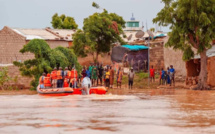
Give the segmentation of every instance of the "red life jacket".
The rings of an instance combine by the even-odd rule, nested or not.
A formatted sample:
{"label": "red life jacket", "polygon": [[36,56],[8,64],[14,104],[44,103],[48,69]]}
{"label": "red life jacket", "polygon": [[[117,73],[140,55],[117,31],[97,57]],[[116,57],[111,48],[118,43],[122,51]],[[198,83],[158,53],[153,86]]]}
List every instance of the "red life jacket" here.
{"label": "red life jacket", "polygon": [[62,87],[69,87],[69,83],[67,78],[65,78],[64,81],[64,86]]}
{"label": "red life jacket", "polygon": [[75,71],[74,68],[71,72],[71,78],[78,78],[78,74],[76,69]]}
{"label": "red life jacket", "polygon": [[44,80],[44,86],[47,87],[51,87],[51,82],[50,77],[45,77]]}
{"label": "red life jacket", "polygon": [[57,79],[57,71],[52,71],[51,74],[51,78],[54,79],[52,80]]}

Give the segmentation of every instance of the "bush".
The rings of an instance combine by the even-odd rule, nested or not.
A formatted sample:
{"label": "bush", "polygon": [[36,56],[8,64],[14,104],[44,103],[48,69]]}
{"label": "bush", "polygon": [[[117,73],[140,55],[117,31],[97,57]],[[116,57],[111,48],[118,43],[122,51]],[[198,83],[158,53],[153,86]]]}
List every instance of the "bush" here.
{"label": "bush", "polygon": [[10,89],[10,87],[8,85],[9,81],[13,80],[12,79],[8,74],[8,68],[7,67],[3,67],[2,69],[1,67],[0,74],[0,89],[3,90]]}

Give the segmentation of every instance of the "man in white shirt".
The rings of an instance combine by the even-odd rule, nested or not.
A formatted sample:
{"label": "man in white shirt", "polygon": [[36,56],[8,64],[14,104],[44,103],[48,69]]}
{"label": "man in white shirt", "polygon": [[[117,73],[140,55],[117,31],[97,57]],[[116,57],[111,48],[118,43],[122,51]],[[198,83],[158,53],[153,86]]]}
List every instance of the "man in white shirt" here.
{"label": "man in white shirt", "polygon": [[85,79],[83,79],[81,84],[82,86],[82,94],[85,95],[89,95],[89,92],[90,88],[92,85],[90,78],[86,77],[83,78]]}

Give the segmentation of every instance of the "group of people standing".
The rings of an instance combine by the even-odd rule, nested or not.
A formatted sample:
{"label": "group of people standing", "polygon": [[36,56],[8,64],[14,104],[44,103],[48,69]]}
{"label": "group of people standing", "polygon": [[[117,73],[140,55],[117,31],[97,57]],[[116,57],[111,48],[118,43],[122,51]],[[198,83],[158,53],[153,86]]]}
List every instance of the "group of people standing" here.
{"label": "group of people standing", "polygon": [[[173,69],[173,65],[169,65],[171,66],[166,68],[168,69],[165,71],[162,67],[162,69],[159,74],[160,74],[160,79],[159,77],[160,83],[160,85],[168,85],[168,83],[171,87],[172,84],[175,85],[175,74],[176,72],[174,68]],[[150,73],[150,78],[151,82],[155,81],[155,70],[153,66],[151,66]]]}
{"label": "group of people standing", "polygon": [[[86,76],[91,79],[92,85],[92,86],[96,86],[103,85],[103,83],[104,81],[104,85],[109,88],[113,88],[115,73],[114,68],[111,66],[110,65],[104,66],[103,65],[98,63],[96,64],[91,63],[89,67],[83,67],[82,74],[81,72],[82,76]],[[121,68],[120,67],[117,71],[117,87],[119,86],[121,87],[122,78],[123,76],[123,72]]]}
{"label": "group of people standing", "polygon": [[[83,67],[81,74],[81,76],[79,76],[77,71],[74,67],[72,70],[67,69],[69,68],[67,67],[63,70],[60,66],[58,70],[57,70],[56,66],[51,73],[52,74],[49,74],[43,73],[39,80],[40,88],[44,89],[45,88],[60,88],[67,87],[78,88],[78,84],[81,79],[82,81],[81,86],[85,85],[83,86],[89,85],[85,83],[90,83],[90,87],[91,86],[103,86],[103,82],[104,82],[104,86],[108,88],[113,88],[114,82],[115,79],[117,84],[117,88],[120,87],[121,89],[123,75],[124,73],[122,68],[120,67],[116,70],[110,65],[103,66],[103,65],[98,63],[96,64],[91,63],[89,67]],[[129,89],[132,89],[134,77],[134,72],[132,67],[130,71],[128,74],[128,81]]]}
{"label": "group of people standing", "polygon": [[69,70],[67,66],[64,71],[62,68],[63,67],[59,67],[58,71],[56,67],[55,67],[53,71],[52,70],[51,74],[47,73],[49,74],[43,73],[43,74],[39,79],[40,88],[44,89],[45,88],[59,88],[68,87],[77,88],[78,86],[78,82],[77,84],[78,78],[78,73],[76,69],[74,68],[71,70]]}
{"label": "group of people standing", "polygon": [[[123,75],[124,74],[123,70],[124,69],[120,67],[116,70],[110,65],[103,66],[103,65],[98,63],[96,64],[91,63],[89,67],[84,67],[82,71],[82,75],[85,76],[85,75],[89,78],[91,79],[92,85],[93,86],[103,85],[103,81],[104,82],[104,86],[109,88],[113,88],[114,80],[116,79],[117,88],[121,88]],[[128,81],[129,89],[132,89],[134,77],[134,71],[132,67],[129,73],[128,74]]]}

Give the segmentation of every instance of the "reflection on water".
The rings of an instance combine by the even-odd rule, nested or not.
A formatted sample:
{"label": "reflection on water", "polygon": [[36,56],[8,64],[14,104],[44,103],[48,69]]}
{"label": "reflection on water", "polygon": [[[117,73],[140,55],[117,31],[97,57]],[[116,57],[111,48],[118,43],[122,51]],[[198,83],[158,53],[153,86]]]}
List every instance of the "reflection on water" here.
{"label": "reflection on water", "polygon": [[120,95],[114,95],[110,94],[101,96],[98,95],[84,96],[47,97],[35,95],[0,96],[1,101],[0,104],[0,134],[15,134],[19,133],[24,134],[69,134],[73,133],[78,134],[96,134],[105,133],[109,134],[113,133],[120,134],[143,134],[141,133],[152,134],[192,134],[215,133],[215,91],[201,91],[179,90],[149,90],[141,92],[139,91],[125,92],[121,91]]}

